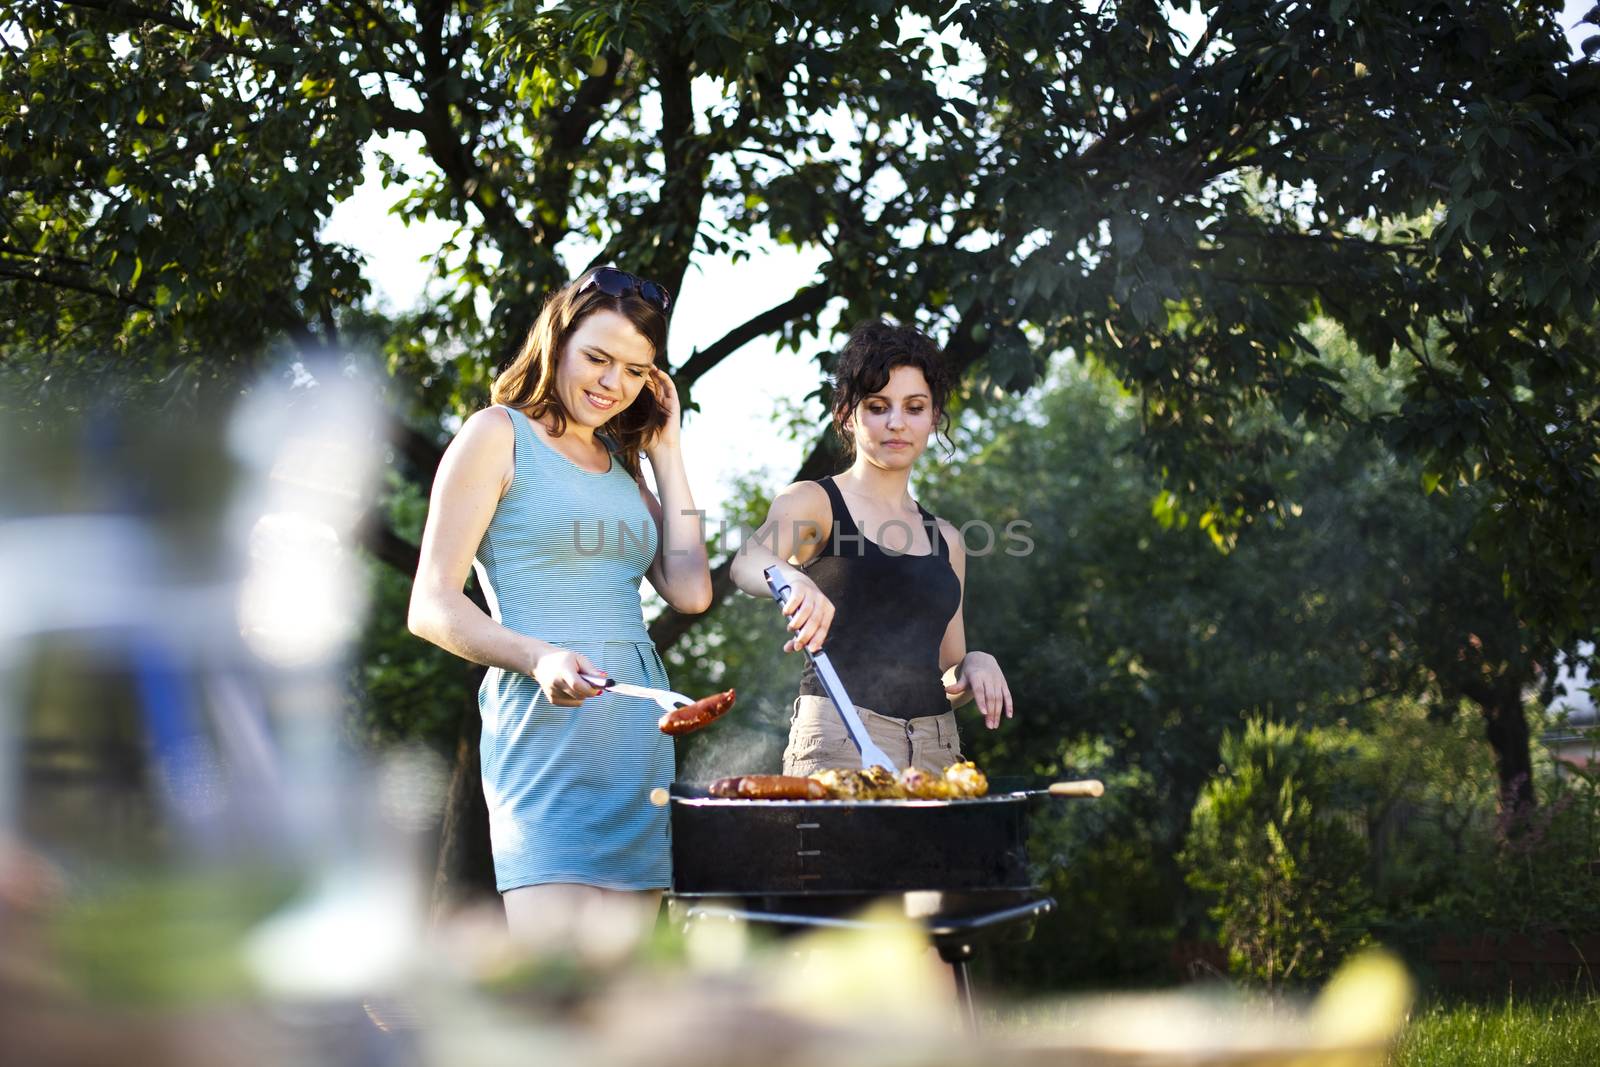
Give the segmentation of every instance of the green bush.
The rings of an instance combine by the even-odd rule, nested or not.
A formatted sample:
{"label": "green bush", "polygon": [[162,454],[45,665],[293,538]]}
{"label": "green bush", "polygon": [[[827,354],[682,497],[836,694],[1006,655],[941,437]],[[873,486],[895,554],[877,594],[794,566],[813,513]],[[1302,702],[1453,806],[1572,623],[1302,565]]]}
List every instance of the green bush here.
{"label": "green bush", "polygon": [[1366,942],[1374,915],[1365,879],[1368,857],[1365,836],[1357,826],[1360,806],[1348,784],[1358,779],[1350,773],[1362,757],[1349,730],[1307,729],[1252,718],[1242,734],[1228,732],[1220,744],[1224,771],[1205,786],[1193,811],[1191,827],[1180,861],[1189,884],[1215,900],[1210,910],[1234,973],[1275,987],[1323,978],[1350,949]]}
{"label": "green bush", "polygon": [[[1476,716],[1458,715],[1445,722],[1430,720],[1424,707],[1400,702],[1373,720],[1364,742],[1366,755],[1358,768],[1372,844],[1370,883],[1382,917],[1379,929],[1385,940],[1425,948],[1441,931],[1467,936],[1483,933],[1566,931],[1582,932],[1600,929],[1600,881],[1591,867],[1600,857],[1600,782],[1570,767],[1557,769],[1542,746],[1533,747],[1534,783],[1539,803],[1530,813],[1510,821],[1497,813],[1497,783]],[[1537,712],[1530,711],[1530,725],[1539,730]]]}
{"label": "green bush", "polygon": [[1600,781],[1569,769],[1562,774],[1536,775],[1540,806],[1514,823],[1501,819],[1493,825],[1493,836],[1472,849],[1465,864],[1459,866],[1462,882],[1452,895],[1444,917],[1487,930],[1528,932],[1555,931],[1592,932],[1600,929],[1600,833]]}
{"label": "green bush", "polygon": [[1172,945],[1177,926],[1174,904],[1184,890],[1170,860],[1172,849],[1160,836],[1159,803],[1151,774],[1140,769],[1112,770],[1101,764],[1094,746],[1081,744],[1072,766],[1047,765],[1036,772],[1039,780],[1096,776],[1106,781],[1106,796],[1090,802],[1066,801],[1038,803],[1030,817],[1030,856],[1036,881],[1059,905],[1039,922],[1026,951],[980,954],[981,977],[988,986],[1001,986],[1018,992],[1078,987],[1145,986],[1170,982]]}

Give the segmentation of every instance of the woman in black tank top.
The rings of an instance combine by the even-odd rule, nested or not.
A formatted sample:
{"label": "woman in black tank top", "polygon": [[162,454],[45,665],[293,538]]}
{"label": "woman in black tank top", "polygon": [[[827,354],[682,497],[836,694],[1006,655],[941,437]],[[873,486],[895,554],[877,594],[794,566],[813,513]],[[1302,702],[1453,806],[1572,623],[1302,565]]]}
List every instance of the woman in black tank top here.
{"label": "woman in black tank top", "polygon": [[[826,650],[874,740],[900,765],[938,771],[961,758],[953,708],[974,700],[990,729],[1012,713],[1011,697],[999,665],[986,653],[967,650],[961,608],[966,558],[956,529],[920,507],[907,491],[911,472],[943,416],[951,385],[933,341],[912,327],[869,321],[853,330],[838,363],[834,387],[833,422],[853,460],[851,468],[835,476],[788,486],[774,501],[763,529],[743,546],[731,572],[736,583],[752,596],[769,596],[762,571],[776,564],[794,591],[787,608],[792,635],[784,650]],[[833,767],[859,766],[859,757],[808,662],[802,677],[784,760],[784,773],[805,774]]]}

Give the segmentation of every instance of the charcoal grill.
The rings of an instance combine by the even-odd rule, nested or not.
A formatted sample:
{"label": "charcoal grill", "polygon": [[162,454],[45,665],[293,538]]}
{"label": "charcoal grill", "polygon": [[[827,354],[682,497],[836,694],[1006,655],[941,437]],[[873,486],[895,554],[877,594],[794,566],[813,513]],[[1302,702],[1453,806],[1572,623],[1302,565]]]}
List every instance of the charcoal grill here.
{"label": "charcoal grill", "polygon": [[710,797],[704,788],[675,784],[670,792],[673,870],[668,912],[680,923],[740,920],[788,931],[822,927],[863,927],[867,921],[853,917],[875,899],[898,897],[908,917],[921,922],[940,957],[952,967],[961,1007],[969,1029],[977,1030],[968,966],[979,946],[1001,940],[1023,941],[1030,937],[1036,920],[1056,906],[1029,877],[1026,846],[1028,810],[1046,791],[1017,779],[993,779],[987,797],[944,800],[747,800]]}

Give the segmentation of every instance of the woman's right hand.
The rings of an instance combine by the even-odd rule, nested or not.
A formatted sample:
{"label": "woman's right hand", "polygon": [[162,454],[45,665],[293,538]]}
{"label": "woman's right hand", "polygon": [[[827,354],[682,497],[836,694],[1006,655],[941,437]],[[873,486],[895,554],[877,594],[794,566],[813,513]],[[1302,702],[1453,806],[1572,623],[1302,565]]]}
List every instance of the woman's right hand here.
{"label": "woman's right hand", "polygon": [[809,577],[794,567],[782,567],[784,581],[790,586],[791,594],[783,610],[789,619],[788,628],[793,634],[784,646],[785,653],[805,648],[814,653],[822,651],[835,611],[832,603]]}
{"label": "woman's right hand", "polygon": [[583,680],[579,675],[605,677],[605,673],[597,668],[583,655],[558,648],[544,653],[536,660],[532,675],[553,705],[564,707],[578,707],[584,699],[598,695],[601,690]]}

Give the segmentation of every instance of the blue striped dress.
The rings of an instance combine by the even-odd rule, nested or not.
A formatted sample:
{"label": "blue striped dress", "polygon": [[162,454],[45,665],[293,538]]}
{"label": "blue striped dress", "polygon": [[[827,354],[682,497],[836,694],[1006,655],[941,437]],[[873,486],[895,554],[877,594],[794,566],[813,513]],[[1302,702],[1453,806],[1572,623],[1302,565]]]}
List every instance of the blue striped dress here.
{"label": "blue striped dress", "polygon": [[[483,724],[480,758],[499,891],[544,883],[576,883],[628,890],[665,888],[671,879],[667,811],[648,802],[650,790],[670,785],[675,773],[673,742],[655,726],[662,709],[648,701],[605,693],[574,708],[554,706],[529,675],[491,667],[478,692]],[[634,481],[616,457],[605,474],[584,470],[545,442],[522,413],[504,407],[515,432],[515,474],[482,539],[474,564],[494,618],[506,627],[585,655],[617,681],[666,688],[667,675],[643,624],[639,584],[655,555],[660,536]]]}

